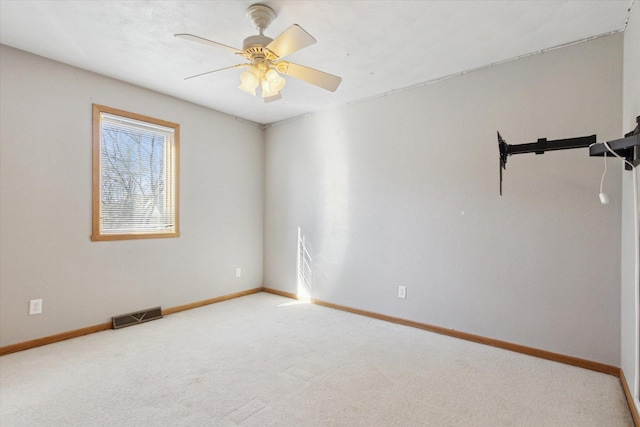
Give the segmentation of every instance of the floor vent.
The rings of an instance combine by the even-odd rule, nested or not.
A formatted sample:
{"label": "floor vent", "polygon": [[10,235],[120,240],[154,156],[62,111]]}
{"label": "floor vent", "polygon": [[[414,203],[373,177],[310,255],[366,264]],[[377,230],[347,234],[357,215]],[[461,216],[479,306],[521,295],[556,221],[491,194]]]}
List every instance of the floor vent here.
{"label": "floor vent", "polygon": [[153,320],[158,319],[163,317],[162,314],[161,307],[154,308],[112,317],[113,329],[117,329]]}

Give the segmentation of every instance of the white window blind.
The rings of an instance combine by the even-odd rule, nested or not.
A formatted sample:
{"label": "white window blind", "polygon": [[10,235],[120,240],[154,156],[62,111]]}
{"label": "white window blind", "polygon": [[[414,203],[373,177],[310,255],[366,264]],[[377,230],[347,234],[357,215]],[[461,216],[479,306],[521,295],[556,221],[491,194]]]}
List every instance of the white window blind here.
{"label": "white window blind", "polygon": [[110,114],[102,112],[101,116],[100,167],[100,234],[157,233],[175,232],[175,190],[174,173],[175,169],[174,148],[174,129],[125,117]]}

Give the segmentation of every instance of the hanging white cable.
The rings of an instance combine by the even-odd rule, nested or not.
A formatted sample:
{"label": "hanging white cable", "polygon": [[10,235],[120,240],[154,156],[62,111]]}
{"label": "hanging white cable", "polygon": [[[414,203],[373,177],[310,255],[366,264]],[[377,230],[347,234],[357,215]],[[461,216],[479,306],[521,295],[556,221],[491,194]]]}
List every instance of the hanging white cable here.
{"label": "hanging white cable", "polygon": [[608,144],[609,143],[605,141],[603,144],[611,154],[612,154],[619,159],[626,163],[633,169],[635,169],[635,166],[630,162],[619,155],[613,150],[611,148]]}
{"label": "hanging white cable", "polygon": [[599,197],[602,204],[608,204],[609,202],[608,196],[603,192],[603,186],[604,180],[607,170],[607,153],[604,153],[603,157],[604,159],[604,170],[601,178],[600,187]]}

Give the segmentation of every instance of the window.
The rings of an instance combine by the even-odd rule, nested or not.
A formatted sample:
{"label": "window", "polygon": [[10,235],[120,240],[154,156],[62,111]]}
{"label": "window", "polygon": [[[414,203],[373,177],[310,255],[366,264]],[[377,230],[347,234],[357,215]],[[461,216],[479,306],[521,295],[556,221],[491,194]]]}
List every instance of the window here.
{"label": "window", "polygon": [[93,220],[91,241],[149,238],[179,237],[178,195],[179,169],[179,125],[164,121],[94,104],[93,109]]}

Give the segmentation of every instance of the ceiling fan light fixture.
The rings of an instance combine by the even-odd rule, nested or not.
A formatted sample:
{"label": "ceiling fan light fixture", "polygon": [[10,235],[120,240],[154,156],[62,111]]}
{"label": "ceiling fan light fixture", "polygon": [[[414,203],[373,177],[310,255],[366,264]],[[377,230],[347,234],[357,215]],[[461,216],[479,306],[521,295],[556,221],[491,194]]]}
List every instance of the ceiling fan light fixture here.
{"label": "ceiling fan light fixture", "polygon": [[266,80],[262,80],[262,85],[261,83],[262,89],[262,97],[265,98],[269,98],[275,96],[279,94],[279,91],[272,89],[270,83]]}
{"label": "ceiling fan light fixture", "polygon": [[246,93],[256,97],[256,89],[260,82],[253,69],[255,67],[250,67],[248,70],[243,72],[240,77],[241,79],[241,84],[239,87],[239,89]]}
{"label": "ceiling fan light fixture", "polygon": [[262,80],[262,97],[267,98],[278,94],[284,87],[287,81],[281,77],[274,69],[269,69],[265,74]]}
{"label": "ceiling fan light fixture", "polygon": [[283,89],[287,81],[279,75],[274,69],[268,69],[264,74],[261,80],[262,96],[264,98],[270,98],[278,96],[280,94],[280,90]]}
{"label": "ceiling fan light fixture", "polygon": [[266,72],[265,78],[269,84],[269,88],[273,91],[278,92],[283,89],[287,81],[277,73],[275,69],[271,69]]}

